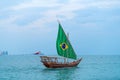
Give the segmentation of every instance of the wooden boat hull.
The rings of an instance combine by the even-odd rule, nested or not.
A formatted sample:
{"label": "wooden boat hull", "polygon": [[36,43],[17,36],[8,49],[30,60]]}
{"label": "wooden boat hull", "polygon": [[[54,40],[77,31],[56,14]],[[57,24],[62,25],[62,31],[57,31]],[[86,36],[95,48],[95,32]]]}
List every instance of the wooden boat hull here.
{"label": "wooden boat hull", "polygon": [[41,60],[41,61],[44,65],[45,66],[48,68],[60,68],[71,67],[75,67],[76,66],[81,62],[82,58],[81,58],[77,60],[72,62],[62,63],[58,62],[48,61]]}

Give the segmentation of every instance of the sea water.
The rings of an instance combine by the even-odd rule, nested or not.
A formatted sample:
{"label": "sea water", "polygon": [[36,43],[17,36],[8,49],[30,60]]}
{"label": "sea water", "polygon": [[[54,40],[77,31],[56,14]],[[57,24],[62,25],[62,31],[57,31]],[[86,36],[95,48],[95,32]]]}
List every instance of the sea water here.
{"label": "sea water", "polygon": [[[83,56],[82,55],[83,60],[81,62],[77,67],[71,68],[67,68],[49,69],[43,66],[43,65],[40,61],[40,60],[39,56],[31,55],[9,55],[7,56],[0,56],[0,80],[120,80],[120,56],[116,55],[93,55],[87,56],[89,55]],[[80,55],[79,57],[81,57]]]}

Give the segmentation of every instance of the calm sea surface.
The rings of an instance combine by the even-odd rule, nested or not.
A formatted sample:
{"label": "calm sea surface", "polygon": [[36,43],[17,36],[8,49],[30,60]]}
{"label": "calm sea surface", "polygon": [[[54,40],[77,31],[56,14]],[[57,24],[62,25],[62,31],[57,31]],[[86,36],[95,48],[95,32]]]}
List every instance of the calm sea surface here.
{"label": "calm sea surface", "polygon": [[48,69],[41,64],[39,56],[31,55],[9,55],[7,56],[0,56],[0,80],[120,80],[120,56],[115,55],[105,56],[98,55],[96,56],[93,55],[89,56],[82,56],[83,58],[82,62],[78,65],[78,67],[71,68],[53,69]]}

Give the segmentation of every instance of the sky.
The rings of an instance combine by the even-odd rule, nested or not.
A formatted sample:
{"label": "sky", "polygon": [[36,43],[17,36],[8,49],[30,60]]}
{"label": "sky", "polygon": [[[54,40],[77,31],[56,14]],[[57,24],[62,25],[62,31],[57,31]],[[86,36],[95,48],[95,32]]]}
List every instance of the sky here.
{"label": "sky", "polygon": [[31,54],[37,51],[40,51],[45,54],[57,54],[56,47],[56,41],[58,29],[58,24],[57,20],[58,18],[65,32],[68,33],[69,31],[69,37],[72,45],[77,55],[113,55],[115,54],[120,55],[120,0],[13,0],[9,1],[7,0],[3,0],[1,1],[0,2],[0,51],[8,51],[9,55],[18,54]]}

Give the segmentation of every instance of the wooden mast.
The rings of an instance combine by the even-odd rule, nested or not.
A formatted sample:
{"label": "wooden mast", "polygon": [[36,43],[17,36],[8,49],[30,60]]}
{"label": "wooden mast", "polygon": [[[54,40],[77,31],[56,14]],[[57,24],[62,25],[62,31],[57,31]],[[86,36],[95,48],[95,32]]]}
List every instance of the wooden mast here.
{"label": "wooden mast", "polygon": [[[67,53],[66,64],[68,61],[68,57],[69,51],[67,49]],[[67,39],[69,39],[69,33],[67,33]]]}

